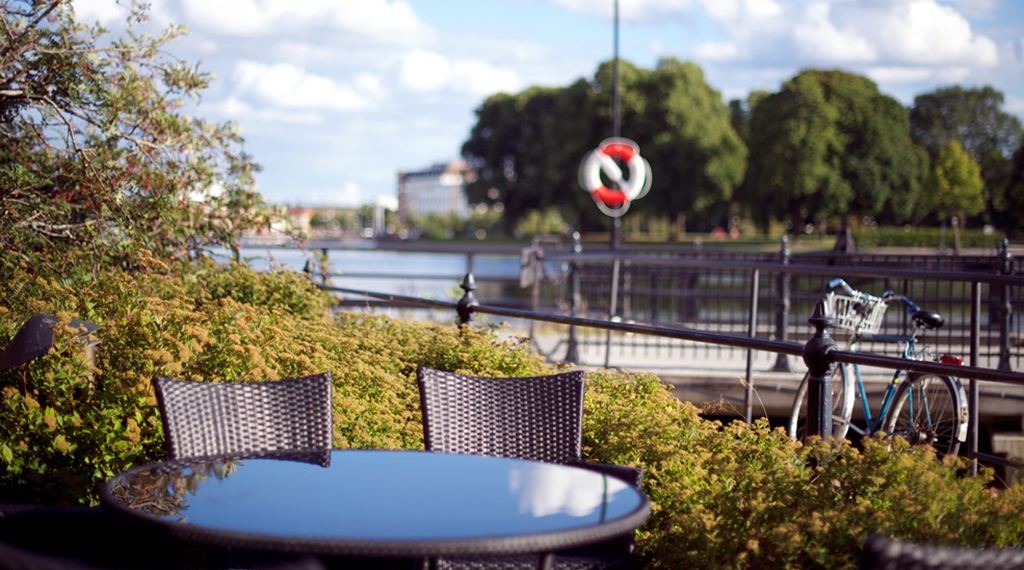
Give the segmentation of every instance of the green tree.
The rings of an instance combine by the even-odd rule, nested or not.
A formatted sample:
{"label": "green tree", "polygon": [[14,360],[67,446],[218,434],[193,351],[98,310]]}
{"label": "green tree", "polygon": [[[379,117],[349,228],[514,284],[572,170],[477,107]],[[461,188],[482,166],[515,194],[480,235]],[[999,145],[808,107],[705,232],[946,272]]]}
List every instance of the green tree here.
{"label": "green tree", "polygon": [[1011,222],[1007,228],[1014,233],[1024,227],[1024,142],[1023,140],[1012,156],[1004,187],[1007,209]]}
{"label": "green tree", "polygon": [[910,127],[906,109],[895,100],[880,93],[876,84],[864,77],[841,71],[806,70],[785,83],[781,91],[761,100],[753,109],[750,124],[750,156],[743,196],[745,206],[755,212],[768,206],[760,221],[765,225],[770,217],[787,217],[796,225],[808,219],[885,214],[893,221],[908,219],[913,212],[927,168],[927,155],[910,139]]}
{"label": "green tree", "polygon": [[954,250],[959,253],[959,227],[965,215],[974,215],[982,211],[985,206],[983,195],[984,184],[977,162],[963,149],[958,141],[951,139],[940,152],[929,174],[927,186],[929,190],[930,204],[941,219],[951,218],[954,234]]}
{"label": "green tree", "polygon": [[[610,220],[596,208],[591,197],[578,186],[578,168],[587,153],[612,134],[612,63],[600,65],[593,81],[578,80],[565,88],[530,88],[516,95],[500,94],[489,97],[477,111],[477,122],[461,152],[480,175],[466,190],[471,202],[504,203],[506,228],[509,232],[528,211],[557,208],[564,219],[575,228],[590,230],[607,228]],[[650,194],[633,204],[640,211],[681,219],[691,214],[705,214],[726,203],[743,177],[746,148],[730,123],[730,114],[719,93],[707,86],[699,66],[666,58],[653,70],[645,70],[620,61],[621,135],[636,141],[653,168],[654,186]]]}
{"label": "green tree", "polygon": [[1020,143],[1024,128],[1019,118],[1003,110],[1004,94],[990,86],[970,89],[952,86],[917,96],[910,110],[910,118],[914,138],[927,148],[933,161],[950,141],[956,140],[978,164],[985,183],[985,199],[989,218],[1005,229],[1016,227],[1016,221],[1006,193],[1012,154]]}
{"label": "green tree", "polygon": [[165,259],[189,254],[211,242],[232,246],[241,230],[266,226],[266,206],[255,190],[254,174],[259,168],[244,151],[238,128],[231,124],[213,124],[186,114],[184,106],[208,86],[212,76],[164,51],[167,45],[186,31],[176,25],[154,35],[142,32],[148,15],[141,4],[133,4],[123,37],[115,37],[105,28],[77,23],[68,0],[1,0],[0,13],[0,185],[0,244],[20,257],[59,271],[68,267],[66,251],[88,252],[92,264],[116,262],[134,266],[140,253],[149,252]]}
{"label": "green tree", "polygon": [[752,110],[749,128],[749,145],[751,153],[741,199],[765,231],[771,219],[789,219],[795,227],[808,218],[842,212],[851,199],[851,192],[834,167],[834,158],[841,150],[840,136],[836,126],[836,111],[827,103],[823,89],[813,76],[801,74],[786,83],[782,90],[763,99]]}
{"label": "green tree", "polygon": [[910,119],[914,138],[927,149],[932,157],[937,157],[950,141],[956,140],[968,154],[980,163],[988,150],[997,150],[1001,156],[1009,157],[1017,147],[1024,129],[1019,118],[1003,111],[1004,94],[990,86],[965,90],[962,86],[952,86],[917,96],[910,110]]}
{"label": "green tree", "polygon": [[593,88],[582,79],[565,88],[549,88],[533,87],[515,95],[499,94],[491,96],[476,111],[477,121],[461,151],[471,167],[478,169],[478,177],[465,188],[470,203],[502,204],[504,230],[513,233],[519,219],[530,211],[557,207],[565,219],[577,226],[595,226],[601,224],[600,213],[589,213],[593,208],[589,197],[579,190],[576,180],[577,165],[589,148],[593,121]]}
{"label": "green tree", "polygon": [[[746,167],[747,147],[733,127],[731,113],[718,91],[707,85],[702,69],[693,63],[683,63],[671,58],[661,60],[655,69],[638,77],[638,84],[627,92],[636,99],[625,99],[624,106],[629,105],[635,115],[630,132],[640,146],[642,155],[650,162],[654,178],[654,189],[634,206],[641,212],[669,215],[672,229],[682,228],[687,215],[709,220],[715,214],[727,219],[728,205],[737,186],[742,182]],[[599,79],[611,78],[603,68],[598,74]],[[602,97],[610,89],[601,89]]]}

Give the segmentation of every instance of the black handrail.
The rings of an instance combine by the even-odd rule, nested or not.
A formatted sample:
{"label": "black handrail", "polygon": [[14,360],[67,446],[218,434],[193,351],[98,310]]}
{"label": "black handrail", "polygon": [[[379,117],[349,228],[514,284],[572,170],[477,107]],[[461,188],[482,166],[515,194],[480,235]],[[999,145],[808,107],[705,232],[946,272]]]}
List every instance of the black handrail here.
{"label": "black handrail", "polygon": [[[831,323],[822,319],[818,309],[809,320],[819,331],[804,344],[681,327],[672,327],[579,317],[480,304],[474,295],[475,283],[472,273],[466,275],[462,284],[464,295],[458,302],[441,301],[318,284],[321,289],[380,300],[395,304],[457,311],[460,325],[469,324],[477,313],[611,331],[649,335],[754,350],[773,352],[780,355],[802,356],[812,374],[811,401],[826,409],[832,408],[825,397],[828,372],[837,363],[854,364],[914,372],[926,372],[970,379],[969,425],[972,434],[968,442],[968,457],[975,461],[972,472],[976,473],[978,458],[1005,463],[1001,458],[979,453],[977,449],[978,395],[977,379],[1024,386],[1024,373],[977,367],[978,328],[977,309],[980,304],[980,290],[977,284],[983,282],[996,285],[1024,286],[1024,277],[990,273],[895,270],[880,268],[863,269],[843,266],[840,271],[847,276],[876,278],[889,276],[893,277],[965,281],[972,283],[972,338],[971,363],[965,366],[913,360],[863,352],[852,353],[838,350],[833,343],[821,341]],[[697,269],[722,268],[795,274],[821,275],[822,267],[781,262],[777,264],[758,262],[680,259],[651,256],[628,256],[618,253],[575,254],[546,256],[547,261],[561,259],[575,263],[628,257],[632,262],[641,260],[662,265]],[[810,435],[818,435],[832,431],[825,421],[809,423]]]}

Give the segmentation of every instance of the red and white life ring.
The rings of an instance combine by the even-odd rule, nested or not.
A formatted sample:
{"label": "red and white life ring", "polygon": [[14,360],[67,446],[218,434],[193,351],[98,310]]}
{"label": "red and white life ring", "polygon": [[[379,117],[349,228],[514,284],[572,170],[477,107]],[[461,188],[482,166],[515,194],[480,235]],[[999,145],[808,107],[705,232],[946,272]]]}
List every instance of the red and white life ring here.
{"label": "red and white life ring", "polygon": [[[598,148],[589,153],[581,164],[579,172],[580,186],[591,195],[604,214],[614,217],[620,216],[628,209],[630,202],[642,197],[649,191],[651,184],[651,173],[649,164],[640,154],[638,145],[631,140],[623,138],[609,138],[602,142]],[[626,164],[629,171],[629,178],[623,178],[623,173],[616,159]],[[602,179],[602,172],[607,180],[616,188],[609,188]]]}

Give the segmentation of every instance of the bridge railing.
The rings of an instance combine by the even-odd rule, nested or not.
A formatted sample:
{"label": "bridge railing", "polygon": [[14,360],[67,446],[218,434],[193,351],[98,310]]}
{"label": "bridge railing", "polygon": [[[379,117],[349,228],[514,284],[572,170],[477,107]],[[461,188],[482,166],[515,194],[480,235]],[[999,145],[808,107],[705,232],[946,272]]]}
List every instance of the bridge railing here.
{"label": "bridge railing", "polygon": [[[746,421],[752,421],[752,401],[755,388],[751,363],[755,352],[772,353],[778,357],[801,357],[811,373],[810,403],[818,405],[820,421],[809,420],[809,433],[831,433],[824,394],[827,384],[827,371],[836,363],[856,364],[894,370],[932,373],[955,376],[968,381],[969,426],[967,448],[976,473],[978,459],[1008,465],[1003,458],[978,452],[978,422],[979,382],[985,381],[1024,386],[1024,375],[1004,368],[983,366],[980,362],[983,287],[1024,287],[1024,276],[924,270],[915,271],[880,268],[842,267],[841,272],[829,271],[830,276],[840,273],[846,280],[867,279],[901,279],[905,280],[968,283],[970,291],[967,337],[970,352],[967,366],[958,366],[927,361],[909,361],[895,356],[871,352],[868,347],[855,353],[838,350],[834,343],[822,342],[823,337],[828,337],[829,320],[823,318],[823,295],[819,295],[809,319],[816,330],[803,342],[759,336],[758,320],[761,273],[783,276],[823,275],[823,267],[789,263],[766,263],[759,261],[718,261],[683,259],[663,259],[660,264],[693,269],[724,268],[749,275],[749,299],[746,305],[747,331],[721,331],[674,324],[627,322],[608,315],[597,318],[578,315],[574,302],[566,312],[543,312],[481,303],[475,296],[476,284],[472,274],[467,274],[461,284],[464,294],[457,302],[445,301],[321,285],[326,290],[394,305],[454,311],[461,325],[470,324],[477,313],[569,326],[569,351],[572,351],[572,334],[581,329],[630,334],[635,337],[662,338],[747,350],[745,409]],[[586,254],[573,253],[573,263],[616,258],[616,253]]]}
{"label": "bridge railing", "polygon": [[[981,284],[980,333],[977,337],[979,360],[987,366],[1002,369],[1021,369],[1024,356],[1024,331],[1012,311],[1024,296],[1021,280],[993,281],[981,278],[992,275],[1009,277],[1024,274],[1021,261],[1010,255],[1007,241],[992,255],[855,254],[828,252],[792,255],[785,240],[778,252],[753,252],[682,250],[641,251],[637,250],[584,252],[578,244],[572,251],[533,248],[524,254],[524,273],[545,277],[526,280],[532,285],[533,310],[568,306],[574,315],[730,332],[745,332],[754,322],[757,337],[803,340],[811,333],[805,320],[833,277],[843,277],[857,289],[878,295],[889,289],[914,299],[921,307],[943,314],[947,325],[929,335],[928,342],[936,351],[964,354],[971,342],[973,283]],[[582,331],[568,343],[578,349],[584,347],[612,352],[612,337],[599,331]],[[892,310],[883,324],[882,334],[903,334],[910,317]],[[649,347],[649,339],[637,336],[614,338],[615,346],[642,351]],[[869,343],[864,347],[877,353],[896,350],[882,343]],[[772,368],[777,371],[789,371],[789,360],[780,357]],[[684,356],[686,345],[668,346]]]}

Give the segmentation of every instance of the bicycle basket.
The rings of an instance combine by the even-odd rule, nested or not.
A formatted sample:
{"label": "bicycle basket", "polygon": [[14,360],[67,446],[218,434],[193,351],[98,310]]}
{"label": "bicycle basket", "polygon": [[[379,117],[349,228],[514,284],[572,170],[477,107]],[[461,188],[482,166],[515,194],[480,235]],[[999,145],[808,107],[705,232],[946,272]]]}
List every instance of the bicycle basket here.
{"label": "bicycle basket", "polygon": [[833,328],[852,331],[858,334],[874,334],[879,331],[887,306],[881,298],[868,295],[862,297],[839,294],[833,291],[827,295],[828,306],[834,322]]}

